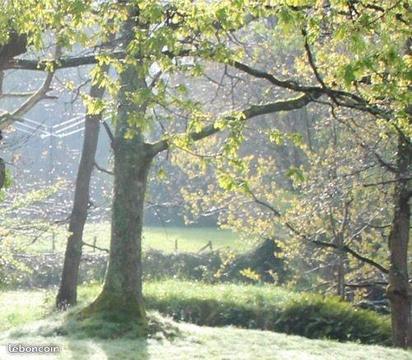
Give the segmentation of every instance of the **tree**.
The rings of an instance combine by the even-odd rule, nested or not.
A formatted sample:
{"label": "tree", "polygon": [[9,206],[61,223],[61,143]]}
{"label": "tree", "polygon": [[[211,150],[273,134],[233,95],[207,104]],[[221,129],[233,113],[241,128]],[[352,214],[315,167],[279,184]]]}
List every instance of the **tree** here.
{"label": "tree", "polygon": [[[57,308],[62,309],[76,304],[77,298],[77,294],[78,272],[80,264],[83,244],[82,240],[83,230],[87,217],[87,213],[90,203],[89,188],[92,172],[95,166],[95,157],[99,134],[100,124],[102,116],[101,113],[96,115],[90,114],[86,116],[83,148],[75,187],[73,207],[70,217],[69,226],[69,233],[64,260],[62,276],[58,294],[56,300],[56,304]],[[104,93],[104,89],[95,84],[90,90],[90,97],[94,99],[101,99]]]}
{"label": "tree", "polygon": [[[141,239],[144,201],[148,174],[154,157],[171,146],[173,141],[169,138],[153,143],[145,142],[144,135],[145,115],[149,105],[154,105],[146,80],[148,74],[143,70],[149,69],[153,62],[146,64],[149,54],[145,53],[148,44],[140,43],[141,39],[150,39],[150,27],[138,9],[131,7],[128,10],[128,17],[122,28],[123,49],[126,53],[126,65],[120,73],[120,89],[117,100],[117,108],[116,129],[113,141],[114,161],[114,188],[111,242],[108,268],[102,292],[94,302],[82,312],[86,314],[97,313],[114,313],[124,319],[133,319],[145,323],[145,318],[143,306],[141,276]],[[304,95],[299,98],[275,102],[270,104],[252,106],[241,112],[238,116],[242,121],[263,114],[303,107],[312,98],[308,96]],[[219,132],[219,128],[213,123],[186,135],[190,141],[198,141]],[[157,53],[165,46],[161,41],[154,49]],[[160,53],[161,58],[168,59],[170,55]],[[132,45],[138,46],[134,52]],[[136,36],[140,40],[136,45]],[[161,17],[169,15],[161,13]],[[157,62],[163,59],[157,58]]]}
{"label": "tree", "polygon": [[[47,94],[50,91],[54,74],[59,66],[56,62],[58,58],[64,57],[63,50],[70,51],[73,44],[86,46],[90,40],[86,36],[86,40],[78,38],[76,29],[84,29],[85,23],[93,20],[90,4],[86,4],[76,1],[67,1],[57,4],[27,0],[19,2],[8,2],[2,14],[5,18],[6,27],[0,37],[4,42],[0,48],[0,85],[3,85],[4,71],[16,66],[21,61],[24,65],[25,60],[17,57],[28,51],[35,54],[39,51],[54,45],[56,49],[54,59],[45,58],[31,66],[22,68],[47,73],[43,83],[36,91],[17,94],[10,94],[0,91],[1,97],[21,97],[26,98],[20,106],[12,111],[2,113],[0,117],[0,129],[4,129],[27,113],[41,100],[56,98]],[[74,303],[76,299],[77,277],[81,254],[82,234],[89,204],[89,188],[90,176],[95,163],[94,156],[96,150],[101,114],[89,114],[86,119],[86,125],[84,149],[76,186],[74,207],[70,219],[69,230],[71,234],[69,238],[63,273],[62,282],[57,301],[58,307],[63,307]],[[102,98],[104,90],[99,84],[91,87],[90,96],[94,98]],[[1,159],[2,178],[4,177],[5,169],[4,163]],[[103,41],[99,39],[92,39],[99,44]]]}
{"label": "tree", "polygon": [[[408,176],[412,165],[410,154],[411,115],[408,111],[410,100],[410,45],[411,31],[407,24],[411,14],[408,4],[390,1],[380,8],[350,1],[345,7],[330,7],[330,16],[328,20],[312,25],[309,21],[305,33],[309,37],[323,40],[316,48],[317,65],[310,50],[309,40],[305,44],[308,62],[319,82],[327,86],[335,81],[345,89],[366,99],[374,108],[372,113],[387,133],[397,134],[398,142],[395,167],[380,158],[381,165],[387,170],[395,173],[395,188],[393,200],[394,211],[389,241],[390,261],[388,295],[392,310],[393,341],[395,346],[407,347],[411,345],[412,328],[411,309],[411,294],[409,282],[407,260],[409,236],[410,212],[408,203],[410,196]],[[345,53],[338,51],[343,47],[349,50]],[[322,36],[328,31],[332,32],[330,36]],[[324,69],[323,77],[319,73],[319,69]],[[335,101],[332,96],[331,101],[337,105]],[[324,33],[322,27],[326,28]]]}
{"label": "tree", "polygon": [[[72,14],[79,24],[78,10],[105,32],[104,20],[114,19],[112,29],[121,29],[119,51],[101,55],[94,54],[77,58],[62,58],[54,64],[55,68],[100,62],[100,67],[110,63],[119,74],[117,105],[116,131],[113,143],[115,158],[115,188],[113,201],[112,238],[108,273],[102,293],[84,313],[115,311],[145,322],[141,296],[140,259],[143,204],[148,172],[153,159],[159,153],[177,146],[189,149],[197,142],[217,134],[225,137],[224,149],[234,162],[241,143],[246,122],[260,115],[297,109],[316,101],[326,103],[334,109],[348,108],[377,118],[387,131],[399,132],[405,144],[410,132],[410,121],[406,111],[411,99],[407,86],[410,58],[401,48],[411,34],[408,27],[409,9],[401,2],[390,1],[382,7],[358,2],[318,3],[297,2],[292,6],[285,4],[266,5],[247,1],[209,3],[182,1],[176,3],[150,2],[142,1],[137,4],[102,2],[99,13],[88,4],[68,1],[63,8],[62,34],[66,34],[67,14]],[[269,95],[262,104],[226,108],[226,113],[217,114],[212,111],[204,111],[192,99],[169,92],[165,79],[177,71],[190,70],[201,75],[205,62],[214,62],[237,70],[270,85]],[[296,73],[308,75],[297,80],[293,73],[284,80],[284,74],[267,72],[247,64],[248,52],[235,36],[237,30],[245,31],[259,19],[273,19],[262,28],[287,41],[289,37],[300,43],[302,49],[296,56]],[[411,319],[400,322],[402,314],[410,313],[410,301],[404,290],[409,288],[404,258],[408,239],[407,220],[398,214],[405,214],[406,196],[410,194],[403,176],[409,166],[403,159],[399,164],[404,185],[398,189],[395,201],[399,211],[395,212],[393,232],[391,244],[392,259],[391,274],[394,339],[396,345],[405,346]],[[156,106],[182,108],[191,115],[184,133],[180,132],[176,118],[158,141],[150,142],[144,136],[150,132],[151,112]],[[21,59],[12,62],[8,67],[39,69],[47,67],[43,62]],[[230,178],[221,173],[220,180],[224,186],[230,185]],[[99,85],[110,83],[110,79],[102,77]],[[398,264],[395,259],[398,250],[402,256]],[[402,152],[409,153],[408,146],[401,145]],[[90,38],[90,34],[81,31],[83,37]],[[153,75],[157,68],[164,73]],[[106,106],[96,103],[101,111]],[[334,249],[338,245],[327,244]]]}
{"label": "tree", "polygon": [[[295,6],[274,6],[277,22],[277,37],[287,42],[302,34],[300,45],[301,50],[292,72],[308,76],[307,81],[317,84],[325,96],[321,102],[331,107],[332,114],[347,126],[359,130],[353,135],[359,137],[359,143],[376,161],[393,178],[384,181],[379,185],[395,186],[392,203],[393,217],[389,239],[390,261],[388,295],[392,309],[393,342],[395,346],[410,346],[411,328],[411,292],[408,278],[407,257],[410,229],[410,212],[408,202],[410,198],[410,161],[411,147],[410,142],[411,126],[410,103],[410,44],[411,32],[408,26],[411,14],[409,5],[402,2],[390,1],[381,6],[373,4],[348,1],[350,2],[295,3]],[[388,154],[390,159],[396,157],[395,163],[387,160],[372,145],[388,137],[392,139],[396,138],[397,146],[392,146],[393,152]],[[262,78],[290,89],[299,89],[297,82],[281,82],[270,74],[250,68],[246,72],[256,74]],[[380,132],[375,138],[362,138],[361,130],[366,119],[373,119]],[[318,245],[335,249],[342,246],[334,243],[315,240]],[[259,204],[269,209],[279,218],[280,212],[269,203]],[[363,261],[370,260],[346,247],[347,252]],[[245,69],[244,65],[236,62],[231,63],[235,68]],[[228,178],[223,185],[232,188],[233,181]],[[313,89],[316,85],[299,87],[302,91]],[[293,232],[297,230],[287,222],[286,227]],[[385,272],[385,268],[376,262],[374,266]],[[244,191],[246,186],[241,184],[240,189]],[[358,122],[354,117],[359,117],[362,121]],[[341,111],[346,108],[353,111]],[[269,32],[267,27],[262,31]]]}

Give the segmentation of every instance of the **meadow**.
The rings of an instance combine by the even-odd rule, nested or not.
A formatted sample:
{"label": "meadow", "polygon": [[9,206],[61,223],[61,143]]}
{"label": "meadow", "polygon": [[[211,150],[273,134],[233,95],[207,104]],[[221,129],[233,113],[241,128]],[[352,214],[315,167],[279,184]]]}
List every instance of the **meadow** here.
{"label": "meadow", "polygon": [[[54,290],[33,290],[31,291],[4,291],[0,293],[0,360],[23,358],[7,352],[7,344],[52,344],[61,347],[61,352],[55,355],[30,355],[30,359],[122,360],[167,359],[252,359],[294,359],[298,360],[305,359],[314,360],[319,359],[342,360],[346,359],[363,360],[374,358],[381,360],[403,360],[412,359],[412,353],[374,345],[362,345],[355,343],[341,343],[330,340],[311,340],[303,337],[272,332],[231,327],[209,327],[174,321],[157,313],[149,312],[150,316],[159,319],[164,322],[163,328],[173,328],[174,335],[170,337],[161,333],[155,334],[147,339],[137,339],[126,336],[106,338],[89,337],[90,335],[77,329],[62,336],[58,331],[66,321],[67,314],[52,312]],[[159,295],[170,298],[173,287],[178,288],[178,282],[155,283],[148,286],[147,293]],[[91,300],[98,290],[98,284],[80,287],[80,306]],[[250,286],[242,289],[238,302],[246,302],[254,288]],[[206,288],[197,296],[213,296],[225,288],[218,287],[213,289]],[[279,290],[274,298],[281,303],[287,301],[291,293]],[[194,296],[203,285],[198,285],[186,291],[184,296]],[[268,289],[257,289],[261,297],[267,298],[270,294]],[[220,297],[225,298],[234,290],[240,290],[231,286]],[[181,289],[191,284],[181,283]]]}
{"label": "meadow", "polygon": [[[191,227],[161,227],[145,226],[143,232],[143,238],[142,243],[143,249],[147,249],[151,248],[168,252],[172,252],[176,250],[184,252],[197,252],[211,242],[214,250],[225,248],[238,252],[242,252],[249,249],[253,245],[254,241],[242,239],[236,234],[229,230],[223,230],[212,227],[205,227],[201,228]],[[54,234],[50,231],[39,237],[33,242],[33,238],[21,237],[17,238],[15,245],[24,251],[30,253],[47,253],[55,251],[58,252],[64,251],[68,233],[63,226],[55,229]],[[97,246],[108,250],[110,241],[110,223],[108,222],[86,224],[84,234],[84,241],[89,244]],[[93,248],[87,246],[83,247],[85,252],[92,252]]]}

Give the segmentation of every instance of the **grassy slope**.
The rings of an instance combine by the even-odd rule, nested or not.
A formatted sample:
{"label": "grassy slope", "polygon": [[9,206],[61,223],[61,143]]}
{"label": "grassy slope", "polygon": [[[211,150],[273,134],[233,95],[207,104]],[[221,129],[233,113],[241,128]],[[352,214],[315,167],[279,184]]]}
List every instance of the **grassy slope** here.
{"label": "grassy slope", "polygon": [[[340,343],[324,340],[310,340],[305,338],[263,331],[237,329],[228,327],[224,328],[215,328],[203,327],[182,323],[177,325],[182,335],[173,340],[157,338],[147,340],[137,340],[119,339],[111,340],[89,339],[70,337],[45,337],[37,336],[38,330],[54,326],[63,320],[61,315],[50,314],[50,307],[53,301],[53,293],[44,291],[13,291],[0,294],[0,360],[14,359],[26,357],[7,354],[6,344],[10,343],[39,344],[55,344],[62,347],[62,352],[56,356],[40,356],[30,355],[30,359],[62,359],[129,360],[152,359],[156,360],[169,359],[294,359],[337,359],[374,359],[385,360],[394,359],[401,360],[412,359],[412,353],[408,352],[375,346],[368,346],[351,343]],[[95,293],[96,287],[81,287],[80,295],[83,302]],[[16,338],[17,333],[21,336]]]}
{"label": "grassy slope", "polygon": [[336,343],[331,341],[311,340],[299,337],[254,330],[245,330],[229,328],[218,328],[200,327],[183,323],[178,325],[181,335],[173,340],[158,339],[136,340],[117,339],[113,340],[85,339],[78,339],[66,337],[48,337],[50,338],[28,336],[16,339],[6,338],[0,338],[0,359],[4,360],[20,358],[15,355],[8,355],[4,345],[10,342],[14,343],[35,344],[50,344],[59,345],[62,350],[58,356],[38,356],[30,355],[30,359],[44,359],[107,360],[137,360],[152,359],[156,360],[171,359],[185,360],[200,359],[271,359],[300,360],[319,359],[342,360],[372,359],[387,360],[391,359],[402,360],[412,359],[412,354],[404,351],[372,346]]}
{"label": "grassy slope", "polygon": [[[244,251],[250,248],[249,244],[230,231],[211,228],[159,227],[145,227],[143,237],[143,248],[154,248],[170,252],[175,250],[175,240],[177,240],[179,251],[185,251],[196,252],[210,241],[212,241],[213,247],[216,249],[224,247],[229,247],[238,251]],[[105,248],[109,248],[110,232],[110,224],[107,222],[96,224],[87,224],[85,228],[85,233],[84,238],[85,242],[92,244],[95,236],[97,239],[96,245]],[[44,236],[30,246],[24,245],[31,242],[31,240],[20,239],[24,249],[29,252],[51,252],[52,244],[51,236]],[[56,236],[56,251],[64,251],[65,241],[66,243],[65,230]],[[91,251],[89,247],[85,247],[85,251]]]}

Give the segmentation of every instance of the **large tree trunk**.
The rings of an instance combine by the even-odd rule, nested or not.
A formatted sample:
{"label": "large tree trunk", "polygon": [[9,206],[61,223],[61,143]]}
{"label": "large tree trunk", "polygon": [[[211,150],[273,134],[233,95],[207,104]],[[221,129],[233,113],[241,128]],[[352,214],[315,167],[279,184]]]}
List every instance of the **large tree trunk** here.
{"label": "large tree trunk", "polygon": [[392,330],[394,346],[405,348],[412,345],[411,295],[408,274],[408,248],[410,225],[410,190],[407,178],[412,164],[412,150],[409,141],[400,134],[398,148],[398,162],[399,180],[396,185],[394,195],[395,208],[389,240],[390,260],[389,285],[387,289],[387,295],[390,301],[391,307]]}
{"label": "large tree trunk", "polygon": [[143,208],[148,174],[152,160],[152,156],[147,145],[140,143],[137,139],[127,140],[117,138],[115,150],[115,162],[114,173],[115,177],[112,214],[112,224],[109,263],[102,292],[91,306],[85,310],[85,314],[101,312],[106,316],[121,320],[127,320],[138,321],[145,325],[145,313],[143,304],[142,289],[141,240],[143,220]]}
{"label": "large tree trunk", "polygon": [[[120,75],[120,82],[121,86],[118,96],[118,111],[116,121],[116,131],[113,142],[114,156],[114,187],[112,211],[112,221],[109,263],[102,291],[97,298],[90,306],[83,310],[83,315],[88,316],[98,313],[107,318],[117,321],[132,321],[145,327],[146,321],[142,293],[141,239],[142,233],[144,200],[148,175],[154,154],[150,145],[145,143],[141,130],[138,126],[129,125],[132,117],[144,118],[146,107],[145,103],[136,103],[130,95],[148,87],[144,78],[139,72],[139,63],[127,65]],[[123,27],[122,36],[125,48],[133,37],[135,22],[132,15]],[[130,129],[134,132],[130,137]]]}
{"label": "large tree trunk", "polygon": [[[82,245],[83,231],[87,216],[87,212],[89,204],[89,189],[91,176],[93,171],[98,140],[101,115],[86,115],[85,128],[83,148],[76,181],[73,208],[70,218],[69,231],[70,234],[67,242],[61,281],[56,301],[57,308],[61,309],[65,309],[69,306],[75,305],[77,301],[77,289],[78,275],[82,251]],[[90,91],[90,96],[94,98],[102,98],[105,89],[93,85]]]}

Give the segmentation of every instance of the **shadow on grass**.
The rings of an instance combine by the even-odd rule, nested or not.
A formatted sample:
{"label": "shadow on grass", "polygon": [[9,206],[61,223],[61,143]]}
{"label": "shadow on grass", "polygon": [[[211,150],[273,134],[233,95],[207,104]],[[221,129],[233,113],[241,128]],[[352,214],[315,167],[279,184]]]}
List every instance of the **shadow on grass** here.
{"label": "shadow on grass", "polygon": [[147,317],[148,323],[144,331],[138,322],[128,321],[118,321],[105,315],[83,318],[79,318],[79,309],[74,308],[66,313],[54,313],[42,320],[10,332],[8,337],[25,341],[33,337],[42,338],[41,342],[50,340],[60,342],[63,346],[61,355],[63,359],[89,360],[93,359],[100,360],[144,360],[149,359],[148,344],[148,339],[160,341],[166,340],[171,341],[176,338],[182,336],[176,324],[171,320],[153,312],[149,312]]}
{"label": "shadow on grass", "polygon": [[131,340],[109,340],[95,339],[79,346],[79,341],[72,338],[66,338],[67,342],[66,352],[67,350],[71,359],[82,359],[81,355],[86,359],[111,360],[148,360],[150,357],[148,350],[148,343],[146,339],[142,338]]}

